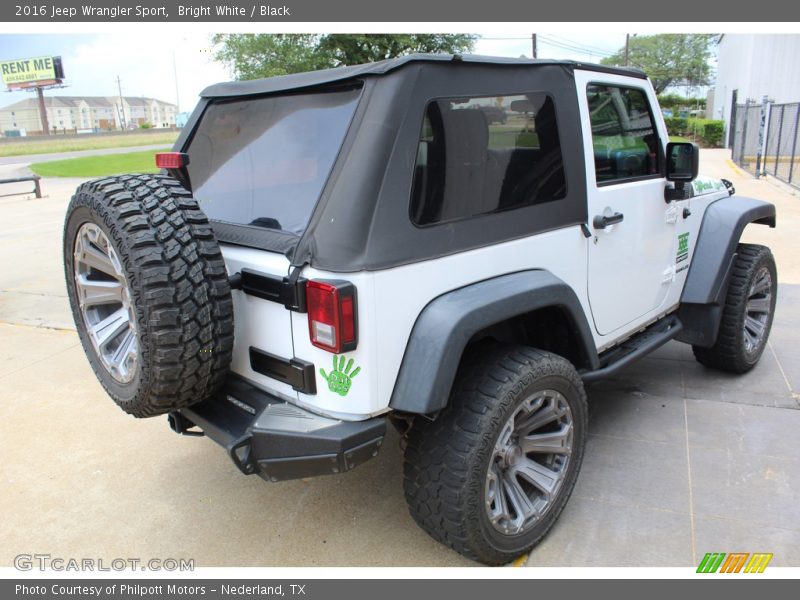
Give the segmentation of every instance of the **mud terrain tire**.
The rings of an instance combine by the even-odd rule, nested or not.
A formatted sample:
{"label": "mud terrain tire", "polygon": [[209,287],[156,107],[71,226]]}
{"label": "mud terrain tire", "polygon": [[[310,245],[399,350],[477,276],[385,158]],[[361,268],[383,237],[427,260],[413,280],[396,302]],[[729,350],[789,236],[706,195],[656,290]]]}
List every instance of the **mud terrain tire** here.
{"label": "mud terrain tire", "polygon": [[68,206],[64,234],[64,259],[67,290],[78,334],[93,370],[110,397],[126,412],[139,418],[167,413],[207,398],[219,388],[228,373],[233,345],[233,309],[227,273],[219,246],[206,216],[188,191],[178,181],[162,175],[124,175],[82,183]]}

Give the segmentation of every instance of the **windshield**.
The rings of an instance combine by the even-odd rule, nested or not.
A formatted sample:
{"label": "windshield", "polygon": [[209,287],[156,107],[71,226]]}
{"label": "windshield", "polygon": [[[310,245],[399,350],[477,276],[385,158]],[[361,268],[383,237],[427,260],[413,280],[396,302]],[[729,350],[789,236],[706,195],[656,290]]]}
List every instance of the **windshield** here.
{"label": "windshield", "polygon": [[336,91],[211,103],[206,110],[188,147],[190,160],[188,168],[194,196],[210,219],[283,231],[298,234],[303,232],[335,161],[358,102],[360,89],[349,89],[344,91]]}

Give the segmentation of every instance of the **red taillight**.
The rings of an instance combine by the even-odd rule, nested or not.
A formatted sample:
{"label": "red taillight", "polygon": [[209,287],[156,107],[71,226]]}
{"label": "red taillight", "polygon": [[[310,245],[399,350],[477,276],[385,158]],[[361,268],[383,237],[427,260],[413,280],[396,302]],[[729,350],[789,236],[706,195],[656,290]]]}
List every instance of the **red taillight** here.
{"label": "red taillight", "polygon": [[357,310],[355,288],[350,282],[310,280],[306,285],[306,298],[310,338],[313,345],[320,348],[337,354],[355,349],[357,345]]}
{"label": "red taillight", "polygon": [[155,158],[156,166],[165,169],[179,169],[189,165],[189,158],[187,154],[178,152],[166,152],[164,153],[156,153]]}

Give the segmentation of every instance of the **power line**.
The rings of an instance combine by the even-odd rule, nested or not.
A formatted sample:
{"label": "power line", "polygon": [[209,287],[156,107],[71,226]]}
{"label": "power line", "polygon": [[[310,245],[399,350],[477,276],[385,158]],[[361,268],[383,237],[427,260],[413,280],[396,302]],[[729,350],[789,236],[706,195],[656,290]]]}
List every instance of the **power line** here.
{"label": "power line", "polygon": [[520,37],[510,36],[494,37],[482,36],[478,39],[482,40],[499,41],[503,41],[530,40],[529,36]]}
{"label": "power line", "polygon": [[539,36],[543,41],[548,44],[559,48],[579,52],[586,54],[605,57],[611,56],[613,53],[605,51],[596,50],[592,48],[573,43],[562,42],[546,36]]}
{"label": "power line", "polygon": [[580,42],[576,42],[567,38],[553,34],[547,34],[552,38],[562,41],[567,44],[579,46],[586,49],[591,51],[591,53],[596,54],[612,54],[607,50],[598,46],[587,44]]}
{"label": "power line", "polygon": [[[537,42],[552,46],[557,48],[594,56],[607,57],[612,56],[614,53],[597,47],[584,44],[558,36],[537,34]],[[531,41],[531,37],[513,36],[483,36],[479,39],[490,41]]]}

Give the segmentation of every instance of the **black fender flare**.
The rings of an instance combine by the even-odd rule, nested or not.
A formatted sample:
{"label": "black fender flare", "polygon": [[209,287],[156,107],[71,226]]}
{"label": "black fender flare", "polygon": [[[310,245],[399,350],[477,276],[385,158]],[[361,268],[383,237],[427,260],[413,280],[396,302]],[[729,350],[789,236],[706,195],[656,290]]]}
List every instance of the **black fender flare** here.
{"label": "black fender flare", "polygon": [[684,328],[677,339],[692,344],[709,347],[715,343],[719,328],[722,307],[732,268],[737,255],[736,248],[746,226],[751,223],[763,224],[774,228],[776,224],[776,210],[773,204],[755,199],[737,196],[717,200],[707,207],[700,227],[687,278],[682,294],[679,315]]}
{"label": "black fender flare", "polygon": [[573,289],[562,280],[546,270],[526,270],[481,281],[444,294],[432,300],[421,312],[412,329],[394,387],[390,403],[391,409],[416,414],[432,414],[446,406],[462,355],[467,344],[476,333],[488,327],[541,308],[556,306],[565,312],[582,347],[581,352],[590,371],[599,367],[596,347],[583,309]]}

